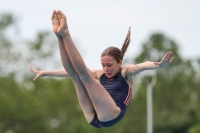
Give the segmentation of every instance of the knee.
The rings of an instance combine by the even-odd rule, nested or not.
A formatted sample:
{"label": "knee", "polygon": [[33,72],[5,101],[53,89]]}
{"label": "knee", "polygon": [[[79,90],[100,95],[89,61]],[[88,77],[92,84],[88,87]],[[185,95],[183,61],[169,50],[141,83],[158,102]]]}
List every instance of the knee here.
{"label": "knee", "polygon": [[114,109],[113,110],[106,113],[98,114],[98,117],[101,122],[104,122],[112,120],[116,118],[120,115],[121,111],[120,108],[116,107],[118,108]]}
{"label": "knee", "polygon": [[86,119],[88,123],[91,123],[93,120],[95,116],[95,113],[94,112],[89,114],[84,114]]}

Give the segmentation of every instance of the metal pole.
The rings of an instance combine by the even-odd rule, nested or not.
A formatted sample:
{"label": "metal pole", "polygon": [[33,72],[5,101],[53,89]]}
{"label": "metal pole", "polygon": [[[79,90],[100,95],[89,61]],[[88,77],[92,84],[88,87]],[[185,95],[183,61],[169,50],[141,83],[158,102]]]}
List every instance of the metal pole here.
{"label": "metal pole", "polygon": [[153,75],[152,77],[152,81],[150,83],[146,84],[147,94],[147,133],[153,133],[153,96],[152,91],[154,86],[156,85],[157,79],[156,75]]}
{"label": "metal pole", "polygon": [[153,85],[149,84],[147,86],[147,133],[153,133],[153,117],[152,116],[153,112],[152,105],[153,107],[152,100],[152,86]]}

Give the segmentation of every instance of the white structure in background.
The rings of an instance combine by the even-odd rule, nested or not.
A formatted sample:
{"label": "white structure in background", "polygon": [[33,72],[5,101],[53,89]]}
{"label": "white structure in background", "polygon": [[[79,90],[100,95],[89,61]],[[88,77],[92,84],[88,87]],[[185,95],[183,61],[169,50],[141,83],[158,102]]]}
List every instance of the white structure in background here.
{"label": "white structure in background", "polygon": [[157,77],[155,73],[149,75],[153,76],[152,77],[151,81],[148,81],[144,82],[146,86],[147,92],[146,90],[147,94],[146,92],[147,96],[147,133],[153,133],[153,105],[152,101],[153,103],[152,90],[154,86],[155,86],[157,81]]}

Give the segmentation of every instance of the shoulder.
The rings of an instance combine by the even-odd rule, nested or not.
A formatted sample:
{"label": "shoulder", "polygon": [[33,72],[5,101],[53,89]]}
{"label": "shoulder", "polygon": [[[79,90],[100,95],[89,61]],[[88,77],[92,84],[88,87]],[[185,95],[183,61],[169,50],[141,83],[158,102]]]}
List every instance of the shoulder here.
{"label": "shoulder", "polygon": [[128,72],[131,67],[134,67],[134,65],[125,65],[127,66],[123,66],[121,72],[122,77],[124,78],[129,85],[130,86],[132,87],[133,85],[133,75],[132,74],[128,74],[130,73]]}
{"label": "shoulder", "polygon": [[90,70],[93,75],[94,78],[99,80],[101,76],[104,72],[102,69],[94,69]]}
{"label": "shoulder", "polygon": [[122,67],[122,72],[121,70],[122,76],[127,77],[125,76],[131,75],[132,76],[134,74],[130,73],[130,70],[134,71],[134,68],[137,66],[133,64],[128,64],[130,65],[126,65]]}

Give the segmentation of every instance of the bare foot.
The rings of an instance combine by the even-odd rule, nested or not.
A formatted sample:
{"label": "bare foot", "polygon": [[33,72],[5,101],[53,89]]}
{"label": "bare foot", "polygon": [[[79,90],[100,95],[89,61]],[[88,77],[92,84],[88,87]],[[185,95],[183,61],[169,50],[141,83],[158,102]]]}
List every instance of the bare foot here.
{"label": "bare foot", "polygon": [[68,33],[68,28],[66,20],[66,16],[63,14],[65,13],[63,13],[59,10],[57,11],[59,23],[60,25],[57,29],[57,33],[61,36],[63,37],[65,33]]}
{"label": "bare foot", "polygon": [[58,15],[56,11],[54,10],[51,18],[52,22],[53,31],[57,36],[57,33],[58,35],[57,30],[60,25],[58,18]]}

